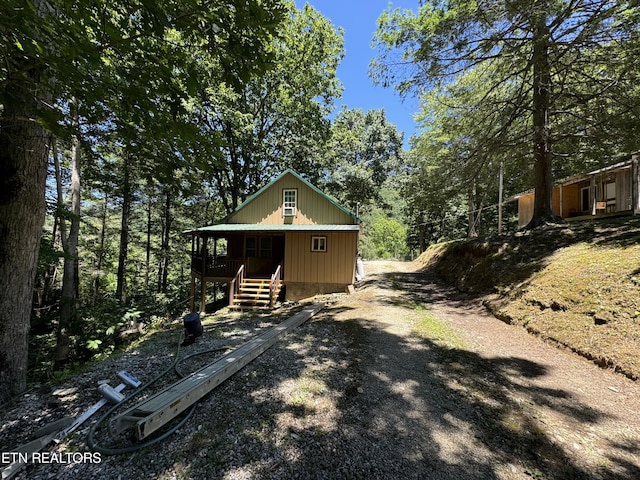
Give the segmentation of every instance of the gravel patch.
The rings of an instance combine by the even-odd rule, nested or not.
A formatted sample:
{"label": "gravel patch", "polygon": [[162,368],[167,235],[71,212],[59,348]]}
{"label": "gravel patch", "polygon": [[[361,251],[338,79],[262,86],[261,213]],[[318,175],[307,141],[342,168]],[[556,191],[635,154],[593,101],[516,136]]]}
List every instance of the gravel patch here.
{"label": "gravel patch", "polygon": [[[407,264],[374,262],[367,264],[367,280],[354,295],[323,296],[314,300],[325,302],[326,307],[200,401],[193,415],[176,433],[154,446],[120,455],[100,455],[99,461],[37,463],[26,467],[15,479],[231,479],[407,479],[640,478],[639,437],[640,390],[637,383],[594,367],[488,316],[479,305],[431,279],[411,272]],[[99,399],[96,382],[107,378],[114,386],[116,372],[124,368],[146,382],[174,363],[182,326],[176,321],[168,330],[151,335],[125,353],[95,365],[64,384],[31,390],[0,412],[0,451],[7,452],[28,441],[37,428],[67,415],[78,415]],[[275,315],[223,312],[206,317],[204,336],[194,345],[180,349],[179,356],[239,345],[292,315],[300,306],[288,305],[276,310]],[[438,317],[462,337],[463,346],[455,346],[416,334],[415,326],[427,312]],[[88,453],[87,435],[94,417],[65,440],[45,450],[52,453]],[[98,445],[129,448],[137,443],[127,436],[111,439],[105,427],[99,427],[95,437]],[[226,351],[219,350],[183,361],[182,368],[186,373],[214,361]],[[179,378],[170,372],[154,388],[162,389]]]}

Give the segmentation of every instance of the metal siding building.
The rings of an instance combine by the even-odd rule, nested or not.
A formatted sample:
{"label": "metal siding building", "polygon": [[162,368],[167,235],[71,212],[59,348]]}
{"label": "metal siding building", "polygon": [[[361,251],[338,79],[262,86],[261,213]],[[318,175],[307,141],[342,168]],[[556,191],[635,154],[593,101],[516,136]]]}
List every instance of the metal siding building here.
{"label": "metal siding building", "polygon": [[[352,213],[293,171],[288,170],[251,196],[233,212],[216,224],[184,232],[192,236],[192,310],[194,306],[195,283],[198,279],[201,284],[203,311],[206,303],[206,282],[228,283],[230,304],[234,304],[235,279],[246,276],[254,279],[271,278],[271,282],[281,281],[287,299],[295,300],[319,294],[345,291],[354,282],[360,229],[360,220]],[[224,252],[219,249],[218,241],[225,244]]]}
{"label": "metal siding building", "polygon": [[[640,171],[637,166],[640,153],[633,153],[630,159],[580,175],[564,179],[558,182],[552,193],[552,211],[557,215],[567,219],[591,218],[597,216],[632,214],[640,214]],[[527,225],[533,216],[534,193],[532,189],[511,198],[518,201],[518,223],[521,227]]]}

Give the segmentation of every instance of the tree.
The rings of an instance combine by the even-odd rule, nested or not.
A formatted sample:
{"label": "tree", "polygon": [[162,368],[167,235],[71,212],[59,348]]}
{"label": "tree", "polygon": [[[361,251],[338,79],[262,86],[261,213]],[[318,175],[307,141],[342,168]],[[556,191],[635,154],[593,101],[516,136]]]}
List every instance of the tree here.
{"label": "tree", "polygon": [[360,253],[363,257],[368,259],[375,258],[399,258],[403,256],[407,253],[406,240],[407,229],[397,219],[385,217],[379,210],[373,216],[373,221],[366,226],[365,234],[362,239]]}
{"label": "tree", "polygon": [[26,385],[27,343],[34,282],[36,271],[40,232],[44,221],[45,207],[44,193],[47,169],[49,134],[38,120],[44,105],[52,104],[51,85],[44,65],[24,38],[19,38],[16,33],[28,28],[35,43],[39,37],[40,18],[46,14],[47,4],[43,1],[35,1],[31,6],[27,1],[12,9],[6,1],[0,7],[0,16],[4,24],[0,49],[3,59],[0,76],[0,99],[2,103],[0,122],[0,290],[3,294],[0,298],[0,404],[4,403],[11,395],[24,389]]}
{"label": "tree", "polygon": [[[449,238],[459,238],[461,220],[458,215],[460,207],[451,205],[457,203],[467,210],[467,237],[489,230],[480,223],[482,206],[495,205],[498,198],[498,177],[500,164],[508,163],[509,185],[514,194],[529,188],[531,177],[523,161],[529,151],[526,141],[531,124],[517,102],[519,91],[516,85],[492,86],[495,75],[506,67],[497,60],[491,62],[491,68],[471,69],[441,88],[432,90],[422,95],[420,112],[415,117],[420,129],[411,142],[412,147],[408,162],[412,173],[403,189],[411,210],[409,215],[416,228],[421,251],[426,247],[424,240],[437,241]],[[441,228],[445,226],[449,234]]]}
{"label": "tree", "polygon": [[[208,51],[217,61],[223,79],[231,85],[238,86],[253,75],[268,68],[269,58],[268,45],[283,15],[281,0],[227,0],[204,8],[197,0],[115,3],[98,0],[90,2],[63,2],[55,0],[18,0],[0,4],[1,32],[0,45],[3,61],[0,66],[0,98],[2,107],[0,122],[0,274],[0,289],[3,293],[0,302],[0,404],[26,387],[27,337],[39,239],[44,220],[45,204],[44,199],[50,130],[54,130],[58,122],[67,112],[53,108],[55,99],[74,96],[89,108],[100,106],[102,87],[112,88],[117,82],[105,83],[101,73],[112,58],[134,51],[148,52],[146,39],[159,39],[166,45],[178,43],[184,51],[195,46]],[[140,91],[150,76],[163,77],[170,86],[174,77],[181,77],[193,89],[199,89],[199,78],[194,75],[195,69],[182,70],[174,67],[171,56],[158,56],[159,63],[147,63],[144,56],[127,75]],[[177,107],[182,103],[179,95],[171,104]]]}
{"label": "tree", "polygon": [[319,166],[314,160],[316,150],[325,144],[330,134],[330,123],[327,118],[341,89],[336,73],[337,66],[343,55],[342,36],[326,18],[307,4],[302,10],[297,10],[293,3],[289,1],[287,19],[271,45],[274,66],[262,76],[256,76],[236,90],[223,83],[212,83],[202,94],[199,104],[193,105],[193,115],[203,127],[202,137],[204,149],[197,155],[208,162],[213,190],[221,197],[228,213],[236,208],[242,201],[284,168],[289,167],[308,175],[312,180],[318,176]]}
{"label": "tree", "polygon": [[[616,51],[618,57],[609,57],[613,50],[597,48],[629,40],[638,28],[633,23],[638,11],[633,3],[604,0],[551,1],[546,0],[498,2],[461,0],[444,3],[435,0],[423,3],[417,15],[409,11],[389,10],[380,17],[376,38],[384,53],[373,63],[372,73],[380,83],[393,84],[403,93],[440,85],[472,68],[486,68],[500,58],[506,67],[498,72],[489,88],[500,88],[505,85],[515,85],[519,94],[517,108],[531,119],[529,138],[533,160],[535,195],[534,212],[529,228],[555,219],[551,208],[553,144],[561,137],[554,129],[561,122],[560,117],[575,115],[575,109],[562,110],[568,99],[581,97],[581,105],[586,105],[593,97],[590,92],[611,88],[629,71],[629,63],[617,71],[615,79],[599,75],[595,77],[579,75],[586,65],[582,59],[584,52],[590,64],[609,65],[621,61],[625,55],[623,50]],[[565,82],[569,78],[580,79],[580,84]]]}
{"label": "tree", "polygon": [[397,175],[401,167],[403,155],[403,137],[396,127],[387,120],[383,109],[364,112],[360,109],[343,108],[333,121],[330,148],[324,159],[327,170],[326,178],[324,181],[326,190],[353,210],[357,212],[373,203],[381,204],[382,200],[380,194],[382,186],[393,176]]}
{"label": "tree", "polygon": [[71,150],[70,154],[71,172],[71,209],[69,213],[70,227],[67,234],[65,215],[60,219],[60,231],[64,255],[63,279],[60,303],[60,311],[56,339],[56,351],[55,366],[60,367],[66,363],[69,355],[69,326],[75,319],[79,299],[78,250],[80,223],[80,196],[81,186],[80,167],[81,151],[79,135],[78,110],[76,102],[72,100],[71,105],[74,133],[71,137]]}

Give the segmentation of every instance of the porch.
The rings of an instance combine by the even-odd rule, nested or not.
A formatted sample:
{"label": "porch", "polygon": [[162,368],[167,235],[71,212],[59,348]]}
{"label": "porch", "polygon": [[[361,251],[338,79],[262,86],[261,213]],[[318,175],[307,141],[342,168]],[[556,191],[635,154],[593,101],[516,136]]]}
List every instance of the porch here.
{"label": "porch", "polygon": [[191,261],[191,271],[196,274],[200,279],[204,278],[208,281],[227,283],[234,277],[244,262],[243,258],[232,259],[225,256],[218,256],[211,254],[204,256],[200,254],[192,254]]}
{"label": "porch", "polygon": [[227,232],[223,235],[196,234],[192,236],[191,261],[191,311],[195,311],[196,280],[200,281],[200,311],[205,311],[207,304],[207,284],[214,284],[214,296],[218,285],[222,285],[227,305],[234,308],[273,308],[283,287],[283,271],[282,260],[284,249],[284,236],[275,234],[259,235],[248,233],[238,234]]}
{"label": "porch", "polygon": [[[640,171],[638,167],[638,154],[633,154],[632,158],[585,174],[563,179],[553,189],[551,203],[552,209],[555,214],[567,220],[576,220],[617,215],[628,215],[640,213]],[[531,190],[517,195],[511,198],[518,201],[518,222],[521,227],[528,224],[533,215],[535,191]]]}

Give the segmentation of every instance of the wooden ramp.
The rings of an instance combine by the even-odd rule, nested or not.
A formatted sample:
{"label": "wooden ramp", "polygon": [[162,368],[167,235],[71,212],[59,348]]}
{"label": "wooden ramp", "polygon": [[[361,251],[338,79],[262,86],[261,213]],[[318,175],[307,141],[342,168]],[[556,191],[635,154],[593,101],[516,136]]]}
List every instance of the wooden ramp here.
{"label": "wooden ramp", "polygon": [[113,419],[110,423],[110,428],[112,435],[116,435],[134,426],[136,438],[140,440],[144,439],[180,414],[265,351],[287,333],[302,324],[322,309],[324,304],[314,304],[305,308],[288,319],[225,355],[217,361],[197,371],[175,383],[166,389],[134,406]]}

